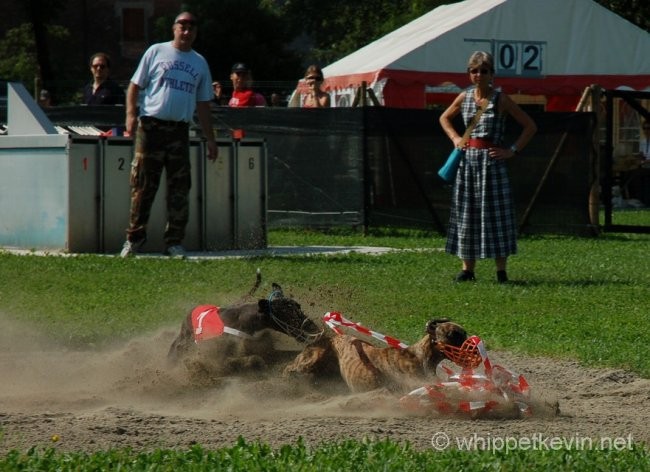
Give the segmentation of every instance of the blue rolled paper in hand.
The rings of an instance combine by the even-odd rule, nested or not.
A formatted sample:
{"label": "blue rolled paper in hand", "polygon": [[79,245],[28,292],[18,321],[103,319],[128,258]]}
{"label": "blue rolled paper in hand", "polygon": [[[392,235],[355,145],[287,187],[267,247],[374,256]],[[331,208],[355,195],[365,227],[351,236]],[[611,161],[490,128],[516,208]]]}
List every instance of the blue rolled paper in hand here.
{"label": "blue rolled paper in hand", "polygon": [[459,148],[454,148],[443,167],[438,171],[438,175],[444,180],[449,183],[453,182],[455,178],[460,161],[465,151]]}

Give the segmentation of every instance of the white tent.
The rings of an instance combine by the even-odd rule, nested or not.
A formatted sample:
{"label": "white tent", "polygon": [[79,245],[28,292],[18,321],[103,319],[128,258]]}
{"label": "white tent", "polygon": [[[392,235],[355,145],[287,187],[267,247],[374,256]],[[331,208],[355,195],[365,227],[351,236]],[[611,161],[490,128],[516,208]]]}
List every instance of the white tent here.
{"label": "white tent", "polygon": [[351,94],[365,81],[385,105],[396,107],[423,108],[430,102],[448,103],[459,90],[469,85],[466,69],[467,60],[473,51],[484,50],[494,54],[496,70],[495,84],[508,93],[525,95],[529,101],[545,103],[549,110],[574,109],[585,87],[594,84],[610,89],[626,87],[637,90],[650,90],[650,34],[591,0],[467,0],[454,4],[441,6],[334,63],[324,68],[325,87],[333,96],[335,105],[349,104]]}

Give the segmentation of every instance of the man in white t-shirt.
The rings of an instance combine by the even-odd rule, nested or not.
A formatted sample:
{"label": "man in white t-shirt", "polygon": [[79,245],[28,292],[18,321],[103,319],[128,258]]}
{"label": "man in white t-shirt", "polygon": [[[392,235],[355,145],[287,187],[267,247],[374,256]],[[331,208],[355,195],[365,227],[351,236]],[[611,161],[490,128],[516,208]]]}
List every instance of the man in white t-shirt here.
{"label": "man in white t-shirt", "polygon": [[137,253],[146,240],[146,228],[163,169],[167,172],[167,224],[164,236],[167,255],[184,258],[185,253],[182,244],[189,215],[189,194],[191,183],[189,152],[189,124],[196,110],[203,134],[207,141],[208,159],[215,160],[218,153],[213,131],[210,105],[213,95],[211,74],[205,58],[191,48],[197,36],[197,20],[190,12],[183,12],[177,16],[172,27],[173,41],[154,44],[145,52],[129,84],[126,102],[126,132],[134,138],[134,154],[130,174],[131,194],[130,222],[121,256],[127,257]]}

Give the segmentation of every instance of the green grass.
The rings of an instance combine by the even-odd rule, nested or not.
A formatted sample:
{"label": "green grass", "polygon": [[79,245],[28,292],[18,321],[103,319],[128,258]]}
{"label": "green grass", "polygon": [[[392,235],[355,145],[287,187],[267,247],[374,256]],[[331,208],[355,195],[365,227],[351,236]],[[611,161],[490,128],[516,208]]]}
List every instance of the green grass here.
{"label": "green grass", "polygon": [[[646,208],[642,209],[618,209],[613,211],[612,216],[612,220],[613,224],[627,225],[650,226],[650,211]],[[599,222],[600,221],[603,225],[605,220],[604,211],[601,211]]]}
{"label": "green grass", "polygon": [[[504,349],[526,354],[576,359],[587,365],[629,369],[650,378],[650,363],[646,346],[650,345],[648,289],[650,285],[649,235],[605,234],[597,238],[530,236],[520,239],[520,254],[510,259],[509,273],[514,283],[503,287],[495,283],[493,261],[479,261],[476,284],[455,284],[451,280],[460,267],[458,259],[441,251],[445,239],[434,233],[383,229],[362,237],[358,232],[342,230],[326,233],[306,231],[271,231],[270,245],[371,245],[404,249],[382,255],[295,256],[221,260],[183,261],[160,258],[126,259],[96,255],[69,257],[21,256],[0,252],[0,316],[26,324],[71,348],[86,349],[127,339],[167,326],[176,327],[189,308],[200,303],[228,304],[239,301],[251,287],[258,267],[262,269],[263,282],[259,295],[269,294],[271,281],[278,281],[289,295],[296,297],[310,316],[319,317],[332,309],[357,322],[411,343],[420,337],[427,319],[448,316],[485,340],[489,349]],[[298,443],[278,450],[243,442],[233,447],[206,452],[199,447],[186,451],[155,451],[144,454],[110,450],[100,454],[60,454],[53,451],[10,454],[0,461],[0,470],[46,470],[51,464],[59,470],[97,470],[111,468],[129,470],[203,470],[215,468],[238,470],[315,470],[341,470],[432,470],[450,468],[462,470],[520,470],[526,467],[549,470],[648,470],[648,450],[590,452],[573,450],[497,453],[451,451],[417,452],[392,443],[351,443],[329,444],[310,450]]]}
{"label": "green grass", "polygon": [[0,252],[0,312],[6,317],[33,324],[71,347],[82,348],[123,340],[168,325],[176,325],[190,307],[203,303],[226,304],[238,301],[251,288],[256,268],[261,267],[264,281],[259,294],[269,293],[271,281],[276,281],[300,301],[308,314],[316,318],[331,310],[339,311],[349,318],[408,342],[418,340],[427,319],[446,316],[463,324],[469,331],[482,337],[490,349],[505,349],[528,354],[575,358],[588,365],[618,366],[650,378],[650,360],[639,347],[650,344],[647,295],[650,284],[649,235],[604,235],[598,238],[578,238],[551,236],[526,237],[520,241],[520,254],[510,259],[509,273],[513,283],[505,287],[495,284],[493,261],[479,261],[476,284],[456,284],[451,281],[460,266],[457,259],[440,251],[445,241],[438,235],[411,231],[399,232],[383,230],[365,237],[357,233],[341,231],[331,235],[302,231],[275,231],[270,234],[271,245],[375,245],[406,249],[382,255],[295,256],[221,260],[184,261],[153,258],[123,259],[96,255],[66,257],[21,256]]}
{"label": "green grass", "polygon": [[650,452],[637,446],[623,452],[611,449],[590,453],[578,454],[574,451],[540,450],[531,455],[527,451],[483,450],[468,452],[455,449],[440,452],[432,451],[416,451],[408,445],[399,445],[389,441],[370,442],[350,441],[323,445],[315,449],[308,448],[301,442],[275,449],[261,443],[248,443],[241,439],[232,447],[210,450],[197,446],[185,451],[158,450],[148,453],[136,453],[129,450],[115,450],[92,454],[78,453],[59,453],[51,449],[41,453],[34,451],[24,454],[12,452],[0,461],[0,469],[4,471],[45,470],[71,471],[88,470],[167,471],[171,472],[182,471],[224,470],[254,472],[315,471],[322,472],[348,470],[363,471],[393,471],[408,472],[460,470],[481,470],[520,471],[532,467],[536,470],[556,471],[560,470],[581,471],[616,471],[647,470],[650,465]]}

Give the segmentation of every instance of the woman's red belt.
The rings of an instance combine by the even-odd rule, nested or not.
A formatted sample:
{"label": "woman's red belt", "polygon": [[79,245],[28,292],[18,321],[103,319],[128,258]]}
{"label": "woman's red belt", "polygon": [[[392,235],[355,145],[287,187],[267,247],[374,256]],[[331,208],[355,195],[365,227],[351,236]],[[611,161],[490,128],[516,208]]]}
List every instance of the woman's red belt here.
{"label": "woman's red belt", "polygon": [[481,149],[486,149],[494,147],[496,147],[494,143],[491,141],[486,139],[478,138],[470,138],[467,143],[467,146],[472,148]]}

